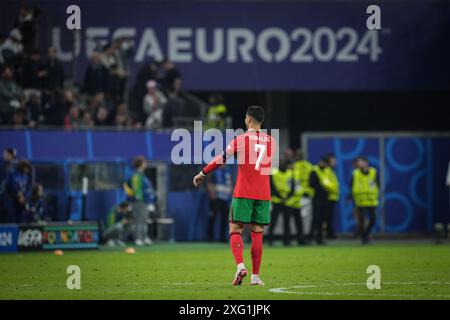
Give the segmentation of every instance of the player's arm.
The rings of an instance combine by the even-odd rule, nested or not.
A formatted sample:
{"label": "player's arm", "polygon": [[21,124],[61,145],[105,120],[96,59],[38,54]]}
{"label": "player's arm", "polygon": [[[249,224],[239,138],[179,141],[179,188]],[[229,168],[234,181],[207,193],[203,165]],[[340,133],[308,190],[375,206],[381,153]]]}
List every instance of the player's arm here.
{"label": "player's arm", "polygon": [[217,156],[209,163],[194,177],[193,182],[194,186],[198,187],[202,182],[206,176],[206,175],[210,173],[219,167],[225,164],[227,159],[228,158],[238,152],[238,141],[236,137],[227,147],[221,154]]}

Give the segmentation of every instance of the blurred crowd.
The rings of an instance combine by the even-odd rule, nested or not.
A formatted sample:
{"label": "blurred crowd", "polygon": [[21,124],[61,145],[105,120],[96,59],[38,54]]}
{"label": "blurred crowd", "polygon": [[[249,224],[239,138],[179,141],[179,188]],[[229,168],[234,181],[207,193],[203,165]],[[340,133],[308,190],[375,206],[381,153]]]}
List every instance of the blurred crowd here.
{"label": "blurred crowd", "polygon": [[157,61],[151,59],[142,64],[136,74],[130,73],[130,63],[134,50],[131,39],[123,37],[114,39],[105,45],[98,45],[92,54],[83,76],[81,83],[75,83],[67,76],[62,63],[58,60],[58,53],[55,47],[44,48],[39,41],[39,32],[41,12],[35,7],[22,5],[18,16],[11,30],[4,34],[0,34],[0,126],[12,126],[16,128],[47,126],[63,126],[67,129],[80,128],[91,128],[99,126],[112,126],[120,128],[146,128],[151,129],[170,128],[176,124],[177,118],[202,117],[207,104],[188,93],[182,90],[182,75],[179,69],[169,60]]}
{"label": "blurred crowd", "polygon": [[33,222],[42,223],[52,220],[48,214],[47,205],[45,199],[44,188],[40,183],[32,184],[32,166],[28,160],[24,159],[17,159],[17,150],[10,148],[3,150],[3,159],[0,174],[0,222],[13,223],[28,223]]}

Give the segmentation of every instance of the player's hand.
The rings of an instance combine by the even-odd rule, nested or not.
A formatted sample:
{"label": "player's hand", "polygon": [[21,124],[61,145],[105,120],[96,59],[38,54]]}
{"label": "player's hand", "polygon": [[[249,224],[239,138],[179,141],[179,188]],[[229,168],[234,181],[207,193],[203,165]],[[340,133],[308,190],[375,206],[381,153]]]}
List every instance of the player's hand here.
{"label": "player's hand", "polygon": [[195,176],[193,180],[193,183],[195,187],[198,187],[202,182],[205,176],[201,171],[200,173]]}

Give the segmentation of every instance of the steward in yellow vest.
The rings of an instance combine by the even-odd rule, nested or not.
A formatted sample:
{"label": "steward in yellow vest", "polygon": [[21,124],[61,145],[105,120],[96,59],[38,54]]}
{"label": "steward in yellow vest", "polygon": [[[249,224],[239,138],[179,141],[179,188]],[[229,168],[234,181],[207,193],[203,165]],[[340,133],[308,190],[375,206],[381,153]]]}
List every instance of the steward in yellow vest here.
{"label": "steward in yellow vest", "polygon": [[227,112],[227,108],[223,101],[223,97],[219,94],[212,94],[209,99],[210,104],[211,104],[207,111],[204,127],[205,130],[213,128],[221,130],[225,130],[225,119]]}
{"label": "steward in yellow vest", "polygon": [[374,167],[370,167],[366,170],[362,169],[355,169],[352,174],[352,182],[351,186],[352,196],[356,207],[377,207],[379,204],[379,190],[377,178],[377,171]]}
{"label": "steward in yellow vest", "polygon": [[311,237],[315,238],[317,244],[325,244],[322,238],[322,225],[326,217],[326,211],[328,199],[328,191],[331,187],[332,183],[326,175],[325,171],[328,166],[327,160],[326,158],[322,158],[317,165],[314,166],[310,177],[310,181],[309,185],[314,189],[314,195],[312,203],[313,205],[313,220],[311,232]]}
{"label": "steward in yellow vest", "polygon": [[[379,203],[379,186],[377,170],[374,168],[369,166],[368,160],[363,157],[359,157],[356,164],[357,168],[352,172],[351,193],[355,206],[355,212],[358,222],[358,233],[361,237],[361,240],[363,244],[369,243],[371,230],[375,224],[376,218],[376,214],[375,210]],[[366,227],[364,212],[369,212],[369,222]]]}
{"label": "steward in yellow vest", "polygon": [[283,242],[285,246],[290,245],[291,236],[290,231],[290,220],[291,216],[294,216],[296,222],[297,232],[297,239],[299,244],[303,244],[303,228],[300,213],[300,189],[296,185],[294,177],[294,172],[292,166],[287,161],[283,161],[280,165],[280,169],[276,169],[272,172],[271,179],[272,205],[273,205],[272,211],[271,224],[269,228],[269,243],[273,243],[273,231],[281,212],[283,215],[284,225]]}
{"label": "steward in yellow vest", "polygon": [[334,170],[330,167],[326,167],[323,174],[324,174],[324,178],[328,180],[327,181],[328,200],[335,202],[338,202],[340,197],[339,184],[339,182],[336,174]]}
{"label": "steward in yellow vest", "polygon": [[286,205],[288,199],[294,194],[295,186],[293,178],[293,170],[280,166],[280,168],[272,170],[271,181],[272,203]]}
{"label": "steward in yellow vest", "polygon": [[293,168],[294,174],[294,178],[299,187],[300,196],[304,196],[312,198],[314,195],[314,189],[310,187],[309,182],[310,176],[313,169],[313,165],[309,161],[305,160],[299,160],[294,163]]}
{"label": "steward in yellow vest", "polygon": [[332,239],[336,238],[333,225],[334,221],[334,216],[336,204],[339,200],[340,196],[339,182],[336,174],[334,170],[337,164],[335,154],[328,154],[326,157],[328,166],[324,170],[324,176],[327,181],[326,188],[328,193],[327,197],[327,201],[325,217],[327,236],[327,238]]}

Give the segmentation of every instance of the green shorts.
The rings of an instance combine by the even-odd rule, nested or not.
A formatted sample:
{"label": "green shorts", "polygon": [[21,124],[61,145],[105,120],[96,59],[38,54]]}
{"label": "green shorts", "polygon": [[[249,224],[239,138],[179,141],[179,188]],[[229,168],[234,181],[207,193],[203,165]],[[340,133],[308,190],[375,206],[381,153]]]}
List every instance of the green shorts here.
{"label": "green shorts", "polygon": [[266,200],[257,200],[242,198],[233,198],[231,205],[229,218],[230,222],[234,222],[246,224],[251,224],[266,225],[270,224],[270,201]]}

